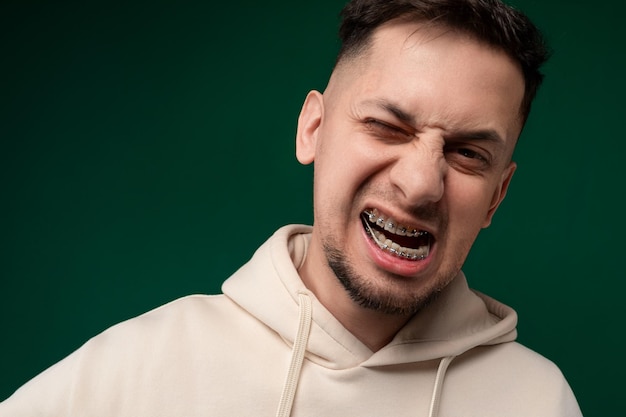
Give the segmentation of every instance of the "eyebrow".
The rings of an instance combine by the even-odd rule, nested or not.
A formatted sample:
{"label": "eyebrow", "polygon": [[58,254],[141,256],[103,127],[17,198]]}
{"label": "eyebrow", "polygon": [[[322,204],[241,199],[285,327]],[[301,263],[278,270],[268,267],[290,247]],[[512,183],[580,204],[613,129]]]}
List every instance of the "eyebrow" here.
{"label": "eyebrow", "polygon": [[[458,139],[477,140],[497,143],[501,145],[505,144],[504,138],[496,131],[492,129],[480,129],[478,130],[460,130],[448,132],[444,136],[448,139]],[[366,100],[363,104],[380,108],[390,113],[401,121],[412,126],[417,126],[416,118],[411,114],[405,111],[395,104],[384,99],[377,99],[375,100]]]}
{"label": "eyebrow", "polygon": [[398,106],[386,100],[382,99],[378,99],[374,100],[366,100],[363,104],[370,106],[374,106],[382,109],[392,114],[401,121],[414,126],[416,125],[416,121],[413,115],[403,110]]}
{"label": "eyebrow", "polygon": [[501,146],[505,145],[505,140],[495,130],[489,129],[482,130],[454,131],[444,136],[448,139],[457,139],[476,140],[496,143]]}

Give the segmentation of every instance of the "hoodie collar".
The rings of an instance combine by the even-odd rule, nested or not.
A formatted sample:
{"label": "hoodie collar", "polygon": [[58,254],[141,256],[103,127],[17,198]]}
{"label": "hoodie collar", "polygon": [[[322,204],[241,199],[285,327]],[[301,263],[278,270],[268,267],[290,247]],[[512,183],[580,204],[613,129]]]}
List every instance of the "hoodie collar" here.
{"label": "hoodie collar", "polygon": [[303,284],[297,272],[305,258],[310,239],[311,226],[291,225],[281,228],[257,250],[250,261],[243,266],[224,283],[222,289],[225,294],[249,313],[271,328],[290,344],[294,342],[298,325],[300,294],[308,294],[312,304],[312,321],[307,349],[307,358],[323,366],[334,369],[342,369],[358,366],[380,366],[425,361],[458,355],[476,346],[500,343],[515,340],[517,317],[512,309],[484,295],[471,290],[462,271],[443,291],[439,297],[413,317],[397,334],[391,342],[377,352],[373,352],[343,327]]}

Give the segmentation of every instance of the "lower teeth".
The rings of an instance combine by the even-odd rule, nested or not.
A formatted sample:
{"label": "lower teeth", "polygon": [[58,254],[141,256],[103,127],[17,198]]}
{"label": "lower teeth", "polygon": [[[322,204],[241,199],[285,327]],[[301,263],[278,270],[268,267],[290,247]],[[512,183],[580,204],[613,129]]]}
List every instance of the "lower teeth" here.
{"label": "lower teeth", "polygon": [[402,247],[388,239],[386,237],[383,233],[375,231],[369,224],[365,218],[363,223],[366,225],[368,233],[374,241],[381,249],[399,257],[411,260],[423,260],[428,256],[429,250],[429,246],[425,246],[415,249]]}

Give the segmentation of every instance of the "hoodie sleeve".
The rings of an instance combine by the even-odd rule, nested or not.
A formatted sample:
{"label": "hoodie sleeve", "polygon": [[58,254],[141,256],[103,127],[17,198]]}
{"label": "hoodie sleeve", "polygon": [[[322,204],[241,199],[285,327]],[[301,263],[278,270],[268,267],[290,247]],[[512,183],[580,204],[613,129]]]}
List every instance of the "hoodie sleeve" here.
{"label": "hoodie sleeve", "polygon": [[174,393],[182,378],[167,378],[169,369],[178,369],[178,358],[190,356],[181,349],[194,347],[194,339],[187,336],[198,334],[195,322],[186,318],[199,315],[204,306],[204,298],[188,297],[111,327],[89,340],[81,347],[22,386],[10,397],[0,404],[0,417],[88,416],[119,416],[121,411],[133,410],[132,415],[141,415],[133,412],[148,404],[159,404],[159,399],[164,398],[165,394],[159,396],[159,392]]}
{"label": "hoodie sleeve", "polygon": [[71,416],[69,406],[74,378],[74,370],[80,354],[79,350],[46,370],[25,384],[6,400],[0,403],[0,417],[32,417],[55,416]]}

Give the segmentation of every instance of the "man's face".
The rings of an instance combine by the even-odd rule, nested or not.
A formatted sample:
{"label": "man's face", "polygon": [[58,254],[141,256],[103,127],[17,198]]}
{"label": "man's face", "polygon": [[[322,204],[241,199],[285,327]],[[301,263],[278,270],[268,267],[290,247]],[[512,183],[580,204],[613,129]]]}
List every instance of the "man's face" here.
{"label": "man's face", "polygon": [[525,85],[520,70],[506,54],[454,31],[412,23],[395,23],[382,26],[376,31],[370,51],[363,56],[340,65],[335,71],[324,94],[312,92],[307,98],[299,120],[296,155],[303,164],[315,161],[314,186],[314,227],[310,249],[306,262],[317,287],[336,285],[337,278],[360,305],[387,313],[412,314],[457,275],[480,229],[488,226],[495,211],[504,196],[515,167],[510,159],[522,124],[519,111]]}

